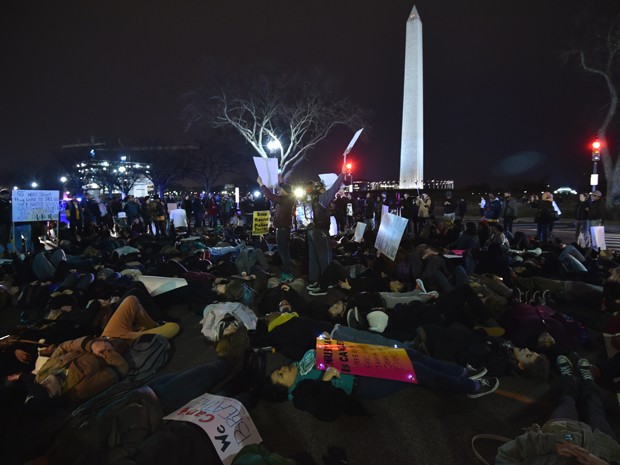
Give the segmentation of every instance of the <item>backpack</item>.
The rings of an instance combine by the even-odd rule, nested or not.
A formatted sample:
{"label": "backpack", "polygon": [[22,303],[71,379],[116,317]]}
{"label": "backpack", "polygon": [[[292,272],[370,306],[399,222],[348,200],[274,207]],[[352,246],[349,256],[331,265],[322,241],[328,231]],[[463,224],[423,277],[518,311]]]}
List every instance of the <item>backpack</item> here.
{"label": "backpack", "polygon": [[160,369],[165,365],[168,359],[170,350],[170,343],[164,336],[157,334],[147,334],[142,335],[133,341],[130,347],[124,356],[128,363],[128,372],[126,377],[134,383],[141,384],[147,381]]}

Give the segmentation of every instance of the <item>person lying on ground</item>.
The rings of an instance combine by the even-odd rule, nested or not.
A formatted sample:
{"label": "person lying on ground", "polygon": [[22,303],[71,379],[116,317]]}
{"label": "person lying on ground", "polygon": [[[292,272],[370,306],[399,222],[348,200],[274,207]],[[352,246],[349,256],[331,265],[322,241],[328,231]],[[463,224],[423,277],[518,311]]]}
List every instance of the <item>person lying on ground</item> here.
{"label": "person lying on ground", "polygon": [[[528,378],[547,379],[549,371],[549,362],[546,356],[525,348],[515,347],[511,342],[501,338],[489,336],[485,331],[479,330],[470,331],[462,329],[441,327],[436,325],[425,325],[417,329],[416,343],[420,351],[425,347],[430,355],[441,360],[451,361],[462,365],[485,366],[491,376],[504,376],[514,374]],[[333,338],[347,338],[344,336],[336,336],[332,334]]]}
{"label": "person lying on ground", "polygon": [[528,463],[578,463],[588,465],[598,465],[620,463],[620,446],[613,430],[606,419],[599,388],[594,382],[589,361],[581,358],[574,365],[569,358],[562,355],[557,358],[557,364],[560,371],[562,383],[562,392],[557,406],[546,423],[541,428],[530,430],[500,447],[497,454],[495,464],[502,465]]}
{"label": "person lying on ground", "polygon": [[253,361],[248,356],[248,339],[247,332],[240,330],[222,338],[216,347],[217,358],[202,365],[190,368],[182,372],[161,375],[140,388],[132,390],[110,403],[111,407],[104,403],[105,415],[98,416],[97,404],[93,407],[93,411],[86,410],[83,424],[78,429],[69,424],[57,435],[52,446],[41,456],[29,463],[33,464],[62,465],[81,463],[99,463],[102,456],[111,460],[127,457],[140,446],[145,439],[160,427],[163,417],[177,410],[192,400],[208,392],[216,392]]}
{"label": "person lying on ground", "polygon": [[[296,408],[310,413],[324,421],[333,421],[338,418],[341,411],[351,414],[363,414],[364,410],[358,399],[373,399],[386,397],[412,384],[405,382],[359,376],[342,373],[330,366],[326,371],[316,370],[316,350],[309,350],[301,360],[275,370],[270,374],[267,385],[266,396],[273,401],[292,400]],[[482,397],[495,391],[499,385],[498,378],[484,378],[487,369],[474,369],[438,360],[428,357],[413,349],[405,349],[407,354],[413,365],[419,385],[433,390],[456,394],[464,394],[471,398]]]}

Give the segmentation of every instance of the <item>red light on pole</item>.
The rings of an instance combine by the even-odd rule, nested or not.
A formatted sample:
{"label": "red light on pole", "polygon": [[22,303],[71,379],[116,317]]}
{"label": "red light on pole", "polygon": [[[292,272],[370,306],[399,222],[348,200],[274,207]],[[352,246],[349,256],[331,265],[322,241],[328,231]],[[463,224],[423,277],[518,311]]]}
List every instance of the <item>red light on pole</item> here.
{"label": "red light on pole", "polygon": [[597,139],[592,142],[592,158],[593,162],[598,162],[600,159],[600,149],[601,145],[600,141]]}
{"label": "red light on pole", "polygon": [[352,168],[352,163],[347,163],[346,165],[346,169],[350,172]]}

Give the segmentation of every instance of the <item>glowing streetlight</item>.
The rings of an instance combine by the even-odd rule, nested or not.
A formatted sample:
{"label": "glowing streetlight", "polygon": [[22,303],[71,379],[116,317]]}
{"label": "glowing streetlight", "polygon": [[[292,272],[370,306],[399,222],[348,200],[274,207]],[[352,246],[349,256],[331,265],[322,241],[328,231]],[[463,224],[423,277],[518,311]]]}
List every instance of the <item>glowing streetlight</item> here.
{"label": "glowing streetlight", "polygon": [[62,176],[60,179],[61,184],[62,183],[66,183],[67,182],[67,178],[66,176]]}
{"label": "glowing streetlight", "polygon": [[120,173],[124,173],[126,170],[127,169],[123,166],[122,166],[118,168],[118,170]]}
{"label": "glowing streetlight", "polygon": [[32,182],[31,185],[32,188],[36,188],[38,187],[38,183],[36,182]]}
{"label": "glowing streetlight", "polygon": [[272,138],[267,144],[267,148],[270,152],[274,152],[277,150],[282,151],[282,146],[280,142],[277,138]]}

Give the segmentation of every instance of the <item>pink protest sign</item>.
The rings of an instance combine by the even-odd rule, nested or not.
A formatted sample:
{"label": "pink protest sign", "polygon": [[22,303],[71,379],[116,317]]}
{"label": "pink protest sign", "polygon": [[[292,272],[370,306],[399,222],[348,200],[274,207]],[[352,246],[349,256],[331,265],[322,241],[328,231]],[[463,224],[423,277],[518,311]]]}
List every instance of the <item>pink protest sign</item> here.
{"label": "pink protest sign", "polygon": [[347,342],[328,339],[317,338],[316,345],[316,367],[320,370],[325,370],[329,367],[334,367],[342,373],[370,377],[395,380],[404,382],[418,384],[413,365],[405,349]]}

